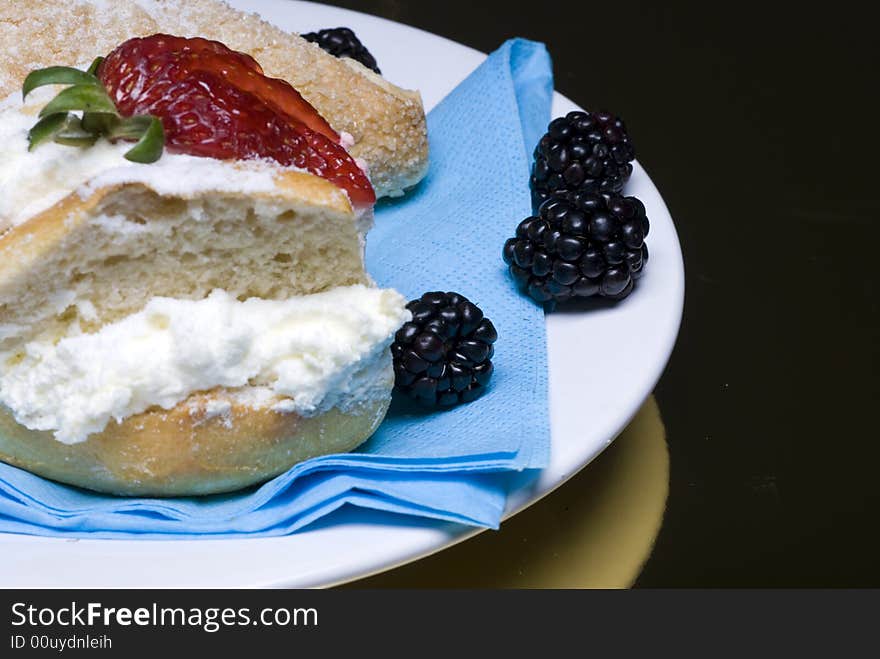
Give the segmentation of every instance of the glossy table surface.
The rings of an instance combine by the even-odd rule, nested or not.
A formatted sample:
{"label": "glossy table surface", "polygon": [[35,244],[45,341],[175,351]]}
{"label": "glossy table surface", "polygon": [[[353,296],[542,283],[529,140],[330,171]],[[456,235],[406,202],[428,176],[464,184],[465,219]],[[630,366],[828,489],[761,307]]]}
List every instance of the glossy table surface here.
{"label": "glossy table surface", "polygon": [[613,446],[565,486],[502,526],[434,556],[351,585],[357,587],[785,586],[880,586],[877,466],[880,462],[880,435],[873,417],[878,399],[878,278],[875,257],[880,231],[880,202],[873,158],[878,146],[877,50],[872,18],[858,4],[818,8],[678,3],[618,2],[495,3],[367,1],[331,3],[415,26],[488,52],[511,35],[545,41],[555,61],[556,89],[587,108],[608,108],[626,119],[639,158],[668,203],[682,242],[687,279],[683,325],[674,354],[652,398]]}

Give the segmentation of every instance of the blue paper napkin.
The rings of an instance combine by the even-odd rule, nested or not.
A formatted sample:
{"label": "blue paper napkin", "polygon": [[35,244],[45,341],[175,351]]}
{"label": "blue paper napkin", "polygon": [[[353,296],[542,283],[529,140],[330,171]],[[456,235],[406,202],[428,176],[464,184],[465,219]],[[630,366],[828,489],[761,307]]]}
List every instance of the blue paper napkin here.
{"label": "blue paper napkin", "polygon": [[530,153],[549,120],[552,86],[551,60],[542,44],[518,39],[507,41],[428,115],[431,170],[423,182],[403,199],[378,204],[375,227],[368,237],[367,268],[381,286],[394,287],[411,299],[429,290],[456,290],[478,304],[498,328],[493,381],[483,398],[448,411],[427,413],[398,396],[376,434],[356,453],[321,457],[303,463],[258,488],[239,493],[198,498],[144,499],[111,497],[61,485],[0,463],[0,531],[50,535],[102,537],[215,537],[235,534],[272,535],[294,532],[345,504],[495,528],[505,507],[505,472],[545,467],[549,457],[546,353],[543,311],[515,290],[500,259],[501,246],[530,208],[528,182]]}

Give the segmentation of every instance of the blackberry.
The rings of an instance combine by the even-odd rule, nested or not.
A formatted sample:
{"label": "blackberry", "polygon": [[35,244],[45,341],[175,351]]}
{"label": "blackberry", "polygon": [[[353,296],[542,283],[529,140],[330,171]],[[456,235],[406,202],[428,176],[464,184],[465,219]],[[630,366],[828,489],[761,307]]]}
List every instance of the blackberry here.
{"label": "blackberry", "polygon": [[397,389],[427,405],[446,407],[474,400],[483,394],[494,370],[492,360],[497,333],[492,323],[477,306],[458,293],[429,292],[406,304],[414,317],[398,330],[391,348],[394,360],[395,382]]}
{"label": "blackberry", "polygon": [[318,32],[312,32],[300,35],[306,40],[316,44],[324,50],[337,57],[349,57],[359,62],[376,73],[382,75],[374,57],[361,42],[352,30],[346,27],[320,29]]}
{"label": "blackberry", "polygon": [[631,162],[635,157],[635,151],[622,120],[605,111],[595,113],[576,111],[553,120],[548,126],[548,131],[539,142],[534,151],[534,163],[530,180],[534,210],[552,194],[571,192],[596,193],[620,193],[633,170]]}
{"label": "blackberry", "polygon": [[507,240],[503,249],[503,258],[516,282],[534,299],[541,303],[553,301],[559,302],[578,297],[600,296],[615,300],[624,299],[633,289],[635,280],[641,275],[648,258],[648,251],[644,240],[650,228],[644,205],[637,198],[604,194],[572,193],[564,197],[551,197],[540,206],[538,215],[524,219],[517,227],[515,237]]}

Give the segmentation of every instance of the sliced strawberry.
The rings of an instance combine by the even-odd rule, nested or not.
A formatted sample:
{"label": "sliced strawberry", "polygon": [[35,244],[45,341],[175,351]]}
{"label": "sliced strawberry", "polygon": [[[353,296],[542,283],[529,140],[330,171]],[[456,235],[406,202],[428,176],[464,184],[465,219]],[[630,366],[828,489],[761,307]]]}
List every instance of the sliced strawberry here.
{"label": "sliced strawberry", "polygon": [[208,52],[228,57],[235,60],[245,67],[258,73],[263,75],[263,70],[259,63],[251,56],[245,53],[231,49],[221,42],[198,37],[189,38],[177,37],[170,35],[158,35],[162,38],[167,39],[171,49],[179,49],[183,51],[191,50],[198,52]]}
{"label": "sliced strawberry", "polygon": [[231,60],[222,55],[211,55],[200,58],[195,65],[201,70],[212,72],[220,75],[234,86],[254,94],[265,102],[274,106],[296,120],[301,122],[313,130],[324,135],[337,143],[340,141],[339,135],[330,125],[301,95],[297,90],[284,80],[267,77],[256,73],[239,62]]}
{"label": "sliced strawberry", "polygon": [[[160,118],[166,133],[166,145],[173,151],[223,159],[245,159],[270,158],[283,165],[298,167],[325,178],[347,191],[354,204],[373,204],[376,196],[368,178],[348,153],[337,143],[338,136],[307,102],[289,84],[262,76],[257,63],[249,64],[247,56],[228,49],[218,42],[156,35],[125,42],[105,59],[97,73],[123,116],[151,114]],[[317,131],[298,118],[304,115],[324,130]]]}
{"label": "sliced strawberry", "polygon": [[273,104],[292,118],[339,143],[339,135],[308,101],[286,81],[265,76],[259,64],[247,54],[232,50],[220,42],[199,38],[185,38],[162,34],[132,39],[122,44],[109,55],[101,69],[102,80],[107,84],[107,79],[118,78],[114,87],[131,94],[142,77],[157,77],[156,58],[185,61],[187,70],[205,70],[216,74],[228,80],[231,84],[252,93],[266,102]]}
{"label": "sliced strawberry", "polygon": [[159,53],[174,53],[179,54],[188,52],[205,53],[221,55],[237,61],[244,66],[262,75],[263,70],[257,61],[248,54],[233,50],[221,42],[198,37],[187,38],[164,34],[155,34],[149,37],[133,38],[118,46],[105,60],[111,60],[106,66],[111,69],[122,69],[126,63],[136,64],[146,60]]}

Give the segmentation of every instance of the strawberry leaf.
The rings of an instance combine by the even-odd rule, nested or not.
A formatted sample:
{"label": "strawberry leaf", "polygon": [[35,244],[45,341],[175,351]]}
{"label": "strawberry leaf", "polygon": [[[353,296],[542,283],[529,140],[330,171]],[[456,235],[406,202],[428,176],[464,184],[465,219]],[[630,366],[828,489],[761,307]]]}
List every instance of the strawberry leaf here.
{"label": "strawberry leaf", "polygon": [[87,73],[96,77],[98,69],[103,62],[105,57],[97,56],[93,61],[87,70]]}
{"label": "strawberry leaf", "polygon": [[55,135],[62,130],[63,126],[71,116],[67,113],[56,113],[44,117],[33,126],[28,133],[29,151],[33,150],[38,146],[46,141],[54,139]]}
{"label": "strawberry leaf", "polygon": [[43,118],[30,130],[28,136],[30,152],[42,143],[51,140],[61,144],[75,146],[87,146],[95,143],[98,136],[83,129],[79,118],[74,115],[66,113],[56,113]]}
{"label": "strawberry leaf", "polygon": [[104,59],[98,56],[86,71],[58,66],[37,70],[28,75],[23,86],[23,95],[27,96],[35,88],[49,84],[70,85],[58,93],[39,113],[39,120],[28,133],[30,151],[47,141],[73,146],[90,146],[103,136],[112,141],[121,139],[135,141],[135,145],[124,154],[125,159],[140,163],[153,163],[161,157],[165,143],[165,135],[163,125],[159,119],[150,115],[142,115],[123,118],[101,82],[96,75]]}
{"label": "strawberry leaf", "polygon": [[117,110],[113,102],[101,85],[83,84],[76,84],[63,90],[39,112],[39,116],[42,117],[60,112],[80,111],[102,113],[118,116]]}
{"label": "strawberry leaf", "polygon": [[165,138],[163,126],[160,120],[153,116],[143,115],[133,117],[123,120],[110,136],[139,138],[137,144],[131,149],[125,153],[124,157],[130,161],[147,164],[157,161],[161,156],[164,148]]}
{"label": "strawberry leaf", "polygon": [[83,128],[80,120],[73,115],[71,120],[67,122],[63,128],[54,137],[54,141],[59,144],[70,146],[79,146],[81,147],[90,146],[97,142],[99,135],[88,131]]}
{"label": "strawberry leaf", "polygon": [[27,97],[30,92],[39,87],[52,84],[85,85],[100,86],[100,82],[93,73],[82,71],[71,67],[54,66],[33,71],[26,77],[22,89],[23,98]]}
{"label": "strawberry leaf", "polygon": [[82,127],[87,131],[96,134],[109,134],[120,122],[119,116],[103,112],[84,112],[82,116]]}

